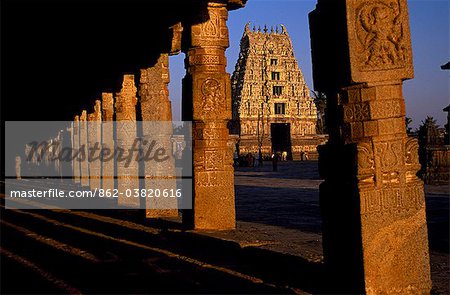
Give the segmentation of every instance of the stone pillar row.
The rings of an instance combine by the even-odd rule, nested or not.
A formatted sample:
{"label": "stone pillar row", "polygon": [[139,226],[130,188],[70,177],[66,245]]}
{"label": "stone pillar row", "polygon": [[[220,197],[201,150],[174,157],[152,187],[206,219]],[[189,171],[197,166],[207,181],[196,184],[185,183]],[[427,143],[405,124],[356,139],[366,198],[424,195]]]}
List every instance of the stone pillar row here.
{"label": "stone pillar row", "polygon": [[[56,136],[45,140],[35,147],[33,143],[27,144],[24,147],[24,153],[26,162],[22,163],[22,157],[18,154],[15,159],[16,178],[21,179],[22,164],[25,164],[25,176],[49,176],[61,178],[66,173],[72,170],[72,163],[66,163],[66,161],[61,161],[61,154],[63,159],[65,154],[64,147],[65,141],[71,139],[74,131],[73,123],[65,130],[61,130],[57,132]],[[80,183],[79,174],[76,180]],[[68,137],[67,134],[71,134]]]}
{"label": "stone pillar row", "polygon": [[[230,76],[226,71],[226,62],[225,51],[229,45],[229,38],[227,24],[229,4],[225,1],[200,1],[191,8],[192,16],[169,28],[173,37],[171,43],[166,46],[152,67],[141,70],[139,85],[140,108],[143,121],[159,121],[158,129],[143,125],[141,145],[150,138],[160,137],[159,144],[172,154],[173,146],[169,139],[172,134],[172,121],[171,106],[168,94],[169,73],[168,68],[168,56],[183,51],[186,55],[186,75],[183,81],[183,120],[192,122],[192,151],[193,166],[183,167],[185,174],[192,175],[193,210],[183,212],[183,220],[188,227],[201,230],[227,230],[236,228],[235,209],[233,157],[227,124],[231,117],[231,93]],[[72,145],[76,150],[83,147],[87,150],[99,141],[103,147],[129,149],[137,136],[136,119],[137,90],[133,75],[125,75],[121,91],[115,95],[115,103],[113,93],[102,93],[102,102],[96,101],[93,113],[89,114],[84,109],[80,115],[76,116],[72,125]],[[122,192],[129,188],[139,188],[139,168],[136,162],[124,163],[76,161],[73,164],[73,181],[84,187],[109,189],[117,188]],[[175,172],[175,163],[163,163],[143,167],[145,176],[144,183],[149,188],[163,183],[169,187],[173,187],[176,181]],[[157,199],[147,200],[146,217],[178,216],[177,204],[162,204]],[[119,198],[119,205],[135,205],[140,200],[136,198]],[[116,124],[115,135],[112,123],[115,115]],[[116,170],[117,179],[112,178]],[[157,209],[162,207],[175,209]]]}
{"label": "stone pillar row", "polygon": [[[128,74],[124,76],[120,93],[102,93],[102,99],[95,101],[93,113],[87,114],[86,110],[75,117],[71,127],[72,145],[74,152],[84,147],[86,158],[92,148],[99,149],[106,148],[113,152],[116,146],[124,151],[123,158],[127,158],[130,149],[139,147],[143,142],[138,140],[138,135],[136,117],[137,93],[134,75]],[[141,100],[142,120],[146,121],[159,122],[152,124],[143,123],[143,141],[157,138],[158,145],[166,148],[166,152],[172,154],[173,147],[170,138],[172,134],[172,122],[171,105],[168,93],[169,74],[168,65],[168,54],[162,54],[153,67],[141,70],[140,87],[139,93]],[[92,190],[97,189],[109,190],[112,194],[114,188],[123,193],[118,199],[118,205],[129,206],[133,208],[139,208],[140,198],[129,198],[125,196],[126,189],[140,188],[139,173],[139,164],[134,158],[137,152],[134,152],[132,161],[103,161],[99,158],[87,160],[74,160],[72,164],[73,181]],[[172,161],[145,165],[145,188],[159,188],[164,191],[162,183],[168,188],[176,188],[175,169],[175,163]],[[150,218],[178,216],[177,198],[155,199],[148,198],[146,206],[146,216]],[[172,180],[162,182],[158,180],[162,176],[169,176]]]}

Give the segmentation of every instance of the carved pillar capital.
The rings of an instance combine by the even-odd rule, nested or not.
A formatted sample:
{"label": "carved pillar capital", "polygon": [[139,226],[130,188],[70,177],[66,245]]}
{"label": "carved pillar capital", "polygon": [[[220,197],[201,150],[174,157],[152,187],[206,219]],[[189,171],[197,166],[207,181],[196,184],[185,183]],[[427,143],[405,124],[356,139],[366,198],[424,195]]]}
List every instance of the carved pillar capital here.
{"label": "carved pillar capital", "polygon": [[136,121],[136,114],[135,107],[137,103],[137,96],[136,98],[137,90],[134,80],[134,75],[126,74],[124,77],[121,90],[117,95],[115,104],[116,118],[117,121],[125,121],[129,120]]}
{"label": "carved pillar capital", "polygon": [[188,62],[189,66],[188,70],[193,72],[197,71],[206,72],[225,72],[226,60],[224,52],[229,46],[229,37],[226,22],[228,18],[228,12],[225,4],[209,2],[207,6],[203,10],[199,20],[195,21],[199,23],[193,24],[190,29],[190,37],[191,43],[188,52]]}
{"label": "carved pillar capital", "polygon": [[82,110],[82,112],[80,116],[79,115],[79,120],[84,122],[87,121],[87,112],[86,110]]}
{"label": "carved pillar capital", "polygon": [[168,54],[161,54],[154,66],[146,69],[141,69],[139,91],[142,117],[143,121],[172,121],[172,115],[171,104],[169,98],[168,83],[170,82],[169,67],[169,59]]}
{"label": "carved pillar capital", "polygon": [[169,28],[170,29],[172,33],[172,37],[170,53],[172,55],[178,54],[181,50],[182,44],[182,37],[183,27],[181,22],[179,22]]}
{"label": "carved pillar capital", "polygon": [[102,107],[103,121],[111,121],[113,120],[114,108],[113,93],[102,93]]}

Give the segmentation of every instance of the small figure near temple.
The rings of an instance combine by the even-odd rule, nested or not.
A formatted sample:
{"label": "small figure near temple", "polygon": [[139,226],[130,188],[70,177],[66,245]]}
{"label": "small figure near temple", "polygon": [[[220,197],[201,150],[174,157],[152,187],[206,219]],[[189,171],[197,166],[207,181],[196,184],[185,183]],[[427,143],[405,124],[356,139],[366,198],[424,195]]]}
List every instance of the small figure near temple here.
{"label": "small figure near temple", "polygon": [[287,155],[288,155],[287,151],[283,151],[282,154],[282,161],[287,161]]}
{"label": "small figure near temple", "polygon": [[273,170],[274,172],[278,171],[278,157],[277,153],[273,153],[272,156],[272,162]]}

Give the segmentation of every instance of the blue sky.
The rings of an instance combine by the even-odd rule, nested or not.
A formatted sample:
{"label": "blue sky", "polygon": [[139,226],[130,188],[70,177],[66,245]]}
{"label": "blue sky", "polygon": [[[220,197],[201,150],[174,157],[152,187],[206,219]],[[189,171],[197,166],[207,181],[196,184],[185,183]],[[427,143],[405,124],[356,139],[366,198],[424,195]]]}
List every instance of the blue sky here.
{"label": "blue sky", "polygon": [[[407,111],[407,116],[413,119],[412,127],[416,127],[429,115],[434,117],[442,127],[447,118],[442,110],[450,102],[450,71],[441,71],[440,66],[450,60],[450,0],[413,0],[408,2],[409,7],[415,74],[415,78],[404,83],[404,93]],[[303,72],[308,85],[312,90],[312,70],[308,21],[308,13],[315,8],[316,1],[310,0],[249,0],[245,8],[230,12],[228,23],[230,38],[230,46],[227,52],[228,65],[227,70],[232,73],[239,54],[239,43],[242,36],[245,24],[250,21],[257,26],[266,24],[270,27],[281,24],[285,25],[292,40],[296,57]],[[174,119],[180,120],[181,98],[181,80],[184,75],[183,54],[170,58],[171,77],[170,90]]]}

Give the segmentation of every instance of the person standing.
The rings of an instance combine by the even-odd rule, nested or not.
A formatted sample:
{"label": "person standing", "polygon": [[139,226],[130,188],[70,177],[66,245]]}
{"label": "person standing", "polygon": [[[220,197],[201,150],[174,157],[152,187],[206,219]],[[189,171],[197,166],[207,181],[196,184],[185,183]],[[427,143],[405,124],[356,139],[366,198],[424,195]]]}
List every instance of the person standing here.
{"label": "person standing", "polygon": [[277,171],[278,160],[278,156],[277,153],[273,153],[272,155],[272,159],[273,171]]}

